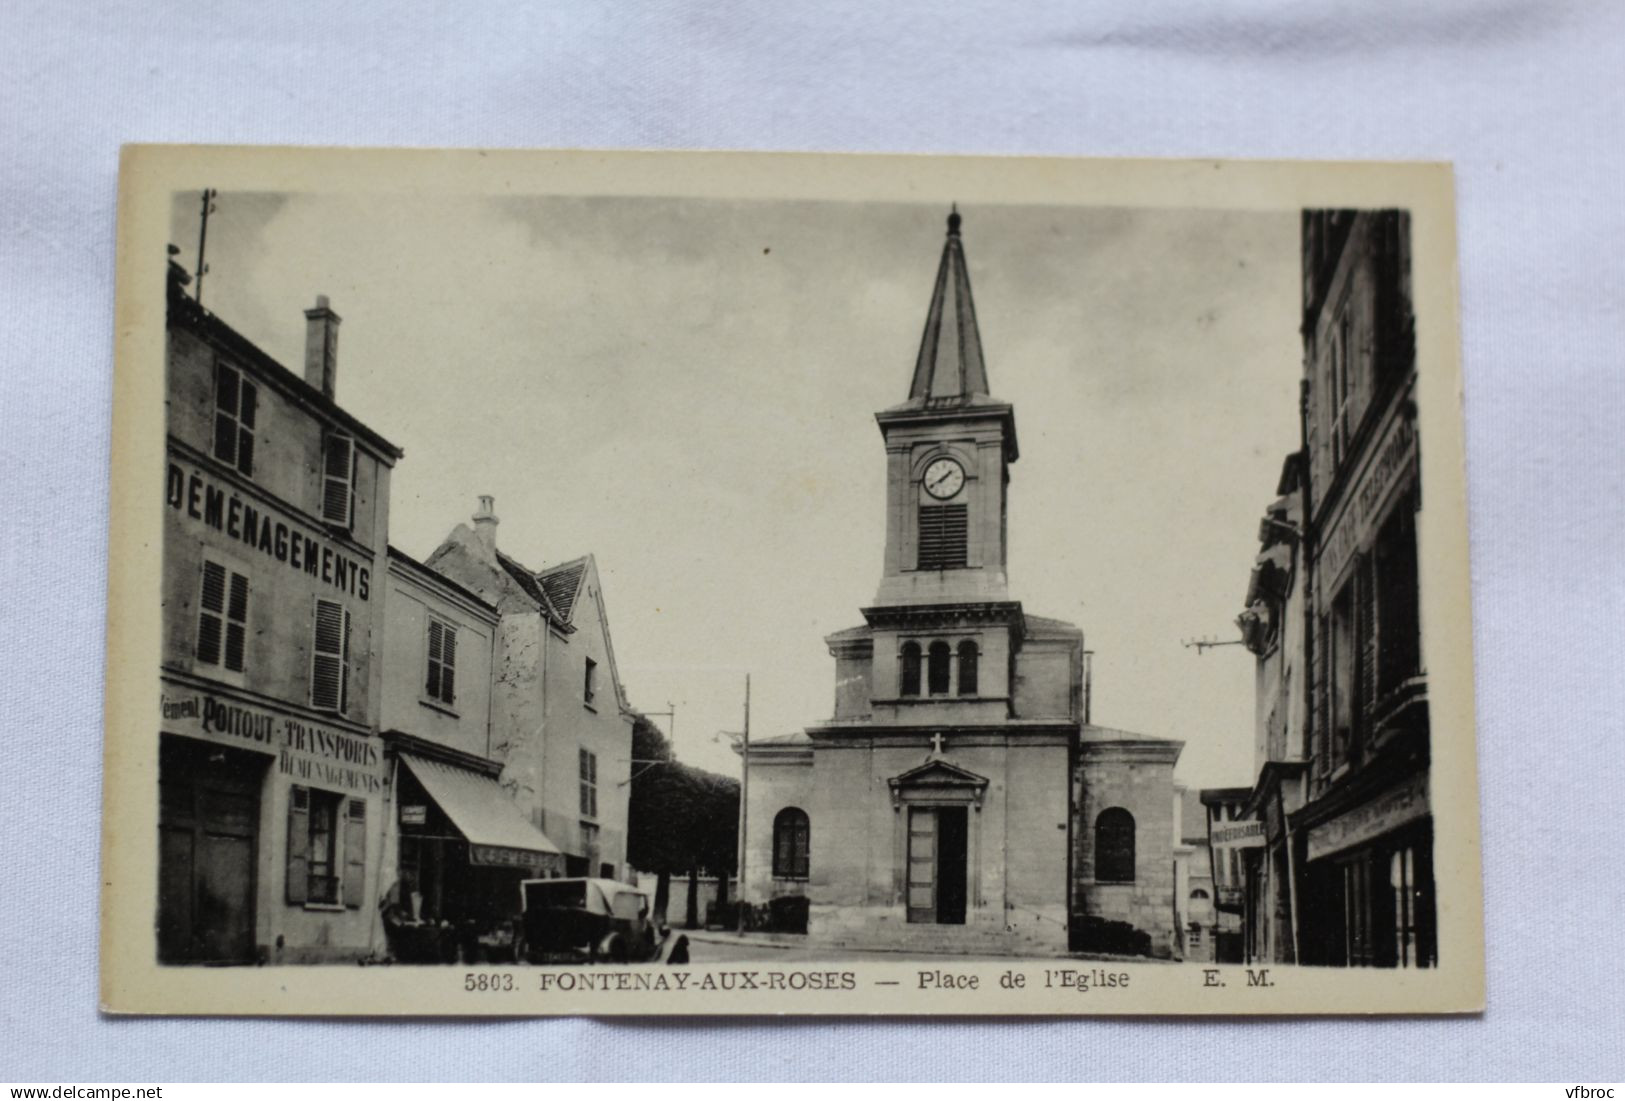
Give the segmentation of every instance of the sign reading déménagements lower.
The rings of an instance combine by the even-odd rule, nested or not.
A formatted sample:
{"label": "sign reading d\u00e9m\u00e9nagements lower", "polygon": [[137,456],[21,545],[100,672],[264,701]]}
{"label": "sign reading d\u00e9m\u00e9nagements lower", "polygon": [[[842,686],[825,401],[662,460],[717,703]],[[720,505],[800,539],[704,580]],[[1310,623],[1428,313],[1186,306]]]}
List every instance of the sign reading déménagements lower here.
{"label": "sign reading d\u00e9m\u00e9nagements lower", "polygon": [[279,772],[299,782],[362,793],[380,793],[385,787],[381,749],[373,740],[204,693],[173,695],[166,692],[159,698],[164,731],[276,754]]}

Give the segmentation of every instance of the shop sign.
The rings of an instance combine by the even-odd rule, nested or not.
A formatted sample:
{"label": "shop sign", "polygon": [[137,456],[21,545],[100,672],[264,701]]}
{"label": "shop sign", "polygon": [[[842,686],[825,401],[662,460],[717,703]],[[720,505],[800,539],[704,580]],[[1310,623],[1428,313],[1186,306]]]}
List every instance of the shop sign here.
{"label": "shop sign", "polygon": [[1429,811],[1426,772],[1411,777],[1350,811],[1309,831],[1307,842],[1307,858],[1312,860],[1354,847],[1427,815]]}
{"label": "shop sign", "polygon": [[471,864],[483,866],[514,868],[534,871],[540,868],[542,860],[541,854],[530,851],[491,845],[471,844],[469,847]]}
{"label": "shop sign", "polygon": [[422,826],[426,824],[427,814],[427,805],[407,805],[403,804],[400,808],[400,824],[412,826]]}
{"label": "shop sign", "polygon": [[1264,845],[1264,823],[1257,819],[1250,819],[1213,823],[1210,827],[1209,836],[1210,844],[1217,849],[1233,849],[1260,847]]}
{"label": "shop sign", "polygon": [[379,745],[373,740],[204,693],[172,695],[165,691],[159,699],[163,731],[276,755],[279,772],[303,784],[362,793],[379,793],[385,788]]}
{"label": "shop sign", "polygon": [[200,471],[187,469],[172,461],[169,465],[166,481],[166,504],[175,511],[260,554],[329,587],[366,601],[370,599],[370,567],[318,536],[314,537],[298,522],[276,515],[227,485],[218,484]]}
{"label": "shop sign", "polygon": [[1319,573],[1329,582],[1335,580],[1359,546],[1374,517],[1386,501],[1393,485],[1413,468],[1417,441],[1414,421],[1402,411],[1390,423],[1382,438],[1371,451],[1373,457],[1349,491],[1346,505],[1321,544],[1319,555]]}

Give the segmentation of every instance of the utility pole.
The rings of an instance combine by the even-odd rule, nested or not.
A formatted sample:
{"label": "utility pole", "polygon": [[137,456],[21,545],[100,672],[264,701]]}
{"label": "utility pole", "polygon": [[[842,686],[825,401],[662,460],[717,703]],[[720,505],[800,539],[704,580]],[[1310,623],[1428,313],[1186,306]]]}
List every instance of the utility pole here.
{"label": "utility pole", "polygon": [[214,200],[218,194],[215,189],[205,188],[202,193],[200,227],[196,274],[195,300],[201,307],[204,277],[209,269],[205,260],[206,238],[209,216],[214,210]]}
{"label": "utility pole", "polygon": [[745,894],[748,828],[749,743],[750,737],[750,697],[751,687],[750,674],[747,672],[745,683],[744,723],[741,741],[741,755],[742,767],[740,793],[737,869],[738,884],[735,901],[737,918],[736,931],[741,934],[745,931]]}

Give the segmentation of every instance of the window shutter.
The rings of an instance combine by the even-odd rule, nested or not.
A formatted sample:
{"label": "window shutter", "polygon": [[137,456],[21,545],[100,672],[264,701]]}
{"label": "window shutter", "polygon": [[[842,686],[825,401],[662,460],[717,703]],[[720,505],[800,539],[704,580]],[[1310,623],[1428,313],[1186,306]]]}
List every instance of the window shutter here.
{"label": "window shutter", "polygon": [[288,903],[301,904],[307,902],[309,883],[309,789],[303,786],[295,785],[289,787],[288,836],[286,867],[286,899]]}
{"label": "window shutter", "polygon": [[245,380],[240,383],[240,400],[237,463],[238,469],[246,475],[252,475],[254,447],[254,431],[257,401],[257,387]]}
{"label": "window shutter", "polygon": [[326,436],[325,445],[322,516],[328,522],[349,528],[353,518],[353,474],[355,462],[353,441],[350,437],[337,433]]}
{"label": "window shutter", "polygon": [[339,603],[318,598],[316,604],[311,691],[311,704],[315,709],[332,712],[344,710],[347,676],[345,666],[348,620],[347,612]]}
{"label": "window shutter", "polygon": [[349,665],[349,655],[352,618],[349,609],[345,608],[342,612],[342,646],[340,656],[340,672],[341,676],[339,710],[346,713],[348,709]]}
{"label": "window shutter", "polygon": [[1371,717],[1375,708],[1377,679],[1376,674],[1377,651],[1375,621],[1375,581],[1372,555],[1367,554],[1357,564],[1357,621],[1359,660],[1356,696],[1358,709],[1356,728],[1362,738],[1371,734]]}
{"label": "window shutter", "polygon": [[344,829],[344,867],[342,888],[344,905],[349,908],[359,908],[363,902],[365,875],[366,834],[366,804],[364,800],[353,798],[348,801],[348,811]]}
{"label": "window shutter", "polygon": [[247,576],[232,571],[230,575],[229,599],[227,604],[226,615],[224,666],[228,669],[241,673],[245,667],[246,627],[249,584]]}
{"label": "window shutter", "polygon": [[438,621],[430,619],[428,626],[428,651],[425,690],[430,698],[439,699],[441,692],[441,666],[443,651],[443,627]]}
{"label": "window shutter", "polygon": [[455,672],[457,631],[453,628],[447,627],[443,631],[443,647],[441,677],[441,700],[449,705],[455,703]]}
{"label": "window shutter", "polygon": [[208,664],[218,664],[220,660],[227,585],[227,571],[218,563],[206,560],[203,564],[199,620],[196,656],[199,661]]}
{"label": "window shutter", "polygon": [[964,568],[967,564],[968,513],[966,504],[920,506],[918,513],[918,548],[917,567],[923,570]]}

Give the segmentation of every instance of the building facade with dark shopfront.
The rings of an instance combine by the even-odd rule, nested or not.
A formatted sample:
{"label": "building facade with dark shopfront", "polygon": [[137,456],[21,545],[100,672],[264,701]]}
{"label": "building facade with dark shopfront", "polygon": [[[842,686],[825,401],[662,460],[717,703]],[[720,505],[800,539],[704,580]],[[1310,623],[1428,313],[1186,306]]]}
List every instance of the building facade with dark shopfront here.
{"label": "building facade with dark shopfront", "polygon": [[156,954],[163,963],[313,962],[361,958],[375,951],[388,774],[377,732],[380,572],[387,535],[389,475],[401,452],[333,402],[338,318],[322,299],[306,316],[308,354],[303,377],[281,366],[188,295],[185,274],[170,266],[166,359],[167,433],[162,586],[161,695],[157,742],[159,815]]}
{"label": "building facade with dark shopfront", "polygon": [[504,763],[491,756],[493,679],[499,616],[496,606],[391,546],[385,588],[385,654],[382,723],[392,771],[395,827],[385,859],[386,883],[380,900],[390,956],[403,962],[443,962],[511,959],[515,951],[521,880],[564,873],[564,855],[527,817],[500,781]]}
{"label": "building facade with dark shopfront", "polygon": [[1302,962],[1346,966],[1426,967],[1437,963],[1427,687],[1419,608],[1417,515],[1421,509],[1415,400],[1416,362],[1412,305],[1408,214],[1394,211],[1308,211],[1303,224],[1305,378],[1304,434],[1309,474],[1310,740],[1306,803],[1287,813],[1287,829],[1302,866],[1297,929]]}

